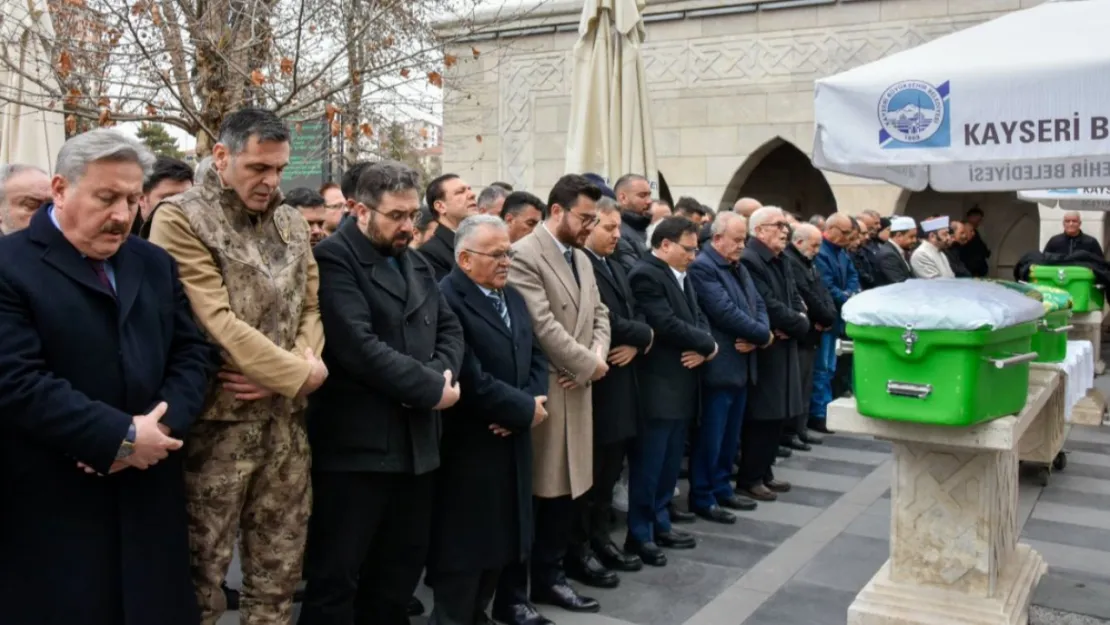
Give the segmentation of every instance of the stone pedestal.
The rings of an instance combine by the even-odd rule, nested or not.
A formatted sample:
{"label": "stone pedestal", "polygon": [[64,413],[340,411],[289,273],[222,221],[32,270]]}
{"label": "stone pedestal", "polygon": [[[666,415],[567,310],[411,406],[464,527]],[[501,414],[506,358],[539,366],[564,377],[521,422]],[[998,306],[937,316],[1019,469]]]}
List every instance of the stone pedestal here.
{"label": "stone pedestal", "polygon": [[1072,423],[1078,425],[1094,426],[1097,427],[1103,425],[1104,420],[1107,410],[1107,404],[1106,399],[1100,391],[1096,389],[1091,389],[1083,399],[1073,408],[1072,415]]}
{"label": "stone pedestal", "polygon": [[1039,477],[1043,485],[1047,485],[1057,457],[1062,454],[1065,440],[1067,436],[1066,399],[1067,373],[1058,369],[1054,365],[1031,363],[1030,384],[1033,388],[1051,385],[1052,389],[1044,408],[1029,426],[1019,441],[1019,461],[1041,465]]}
{"label": "stone pedestal", "polygon": [[1047,567],[1040,555],[1027,546],[1017,544],[1018,452],[1023,435],[1040,419],[1059,383],[1059,376],[1038,374],[1040,384],[1032,385],[1023,413],[967,428],[922,425],[867,418],[857,412],[854,399],[840,399],[829,405],[828,427],[833,430],[874,436],[892,442],[895,462],[892,484],[890,558],[858,595],[848,611],[847,625],[1026,625],[1032,592]]}
{"label": "stone pedestal", "polygon": [[1072,317],[1071,324],[1074,328],[1068,332],[1068,340],[1079,340],[1092,342],[1095,361],[1095,375],[1101,375],[1105,369],[1105,365],[1101,355],[1102,326],[1104,318],[1102,311],[1094,311],[1089,313],[1077,314]]}

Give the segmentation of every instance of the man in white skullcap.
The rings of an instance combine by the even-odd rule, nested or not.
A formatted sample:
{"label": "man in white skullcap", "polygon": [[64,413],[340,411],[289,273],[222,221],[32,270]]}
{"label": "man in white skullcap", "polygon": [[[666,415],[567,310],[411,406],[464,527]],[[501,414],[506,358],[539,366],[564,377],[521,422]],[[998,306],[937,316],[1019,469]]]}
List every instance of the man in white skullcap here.
{"label": "man in white skullcap", "polygon": [[954,273],[947,258],[943,252],[950,243],[949,220],[947,216],[928,218],[921,223],[921,228],[924,238],[919,246],[912,254],[910,263],[915,277],[924,279],[941,278],[955,278]]}
{"label": "man in white skullcap", "polygon": [[911,217],[899,216],[890,219],[890,236],[888,240],[880,245],[876,254],[877,268],[876,281],[878,286],[899,283],[914,277],[910,262],[911,256],[917,243],[917,225]]}

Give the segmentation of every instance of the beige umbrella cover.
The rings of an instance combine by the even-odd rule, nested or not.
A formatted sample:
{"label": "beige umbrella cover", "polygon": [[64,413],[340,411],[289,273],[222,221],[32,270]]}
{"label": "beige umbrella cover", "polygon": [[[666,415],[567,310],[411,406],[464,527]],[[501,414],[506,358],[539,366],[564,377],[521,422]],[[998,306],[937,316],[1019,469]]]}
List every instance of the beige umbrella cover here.
{"label": "beige umbrella cover", "polygon": [[609,175],[611,180],[627,173],[636,173],[644,175],[651,181],[654,191],[658,175],[649,97],[641,48],[645,38],[645,31],[642,16],[645,0],[614,0],[614,21],[617,38],[609,113],[610,144],[617,146],[617,156],[610,161]]}
{"label": "beige umbrella cover", "polygon": [[52,173],[58,151],[65,139],[64,115],[60,112],[42,110],[24,104],[46,107],[50,100],[37,81],[50,85],[54,82],[50,59],[46,55],[41,43],[42,39],[53,40],[54,35],[48,9],[44,0],[2,0],[3,11],[0,15],[0,34],[6,58],[0,61],[0,164],[20,164],[33,165]]}
{"label": "beige umbrella cover", "polygon": [[610,87],[613,81],[612,24],[613,0],[585,0],[578,30],[579,37],[574,47],[574,65],[571,89],[572,97],[566,151],[565,170],[569,173],[593,172],[605,177],[612,177],[611,171],[619,167],[619,142],[613,144],[609,127],[610,119]]}

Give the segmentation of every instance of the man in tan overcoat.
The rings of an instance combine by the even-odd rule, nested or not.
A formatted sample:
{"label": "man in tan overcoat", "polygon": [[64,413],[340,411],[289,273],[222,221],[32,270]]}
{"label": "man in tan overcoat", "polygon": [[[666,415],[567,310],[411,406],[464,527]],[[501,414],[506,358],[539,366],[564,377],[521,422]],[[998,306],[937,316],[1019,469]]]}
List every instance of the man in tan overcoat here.
{"label": "man in tan overcoat", "polygon": [[595,203],[601,196],[601,190],[580,175],[568,174],[556,183],[549,195],[549,219],[513,246],[515,256],[508,281],[524,296],[532,321],[534,334],[549,361],[548,419],[533,430],[533,474],[535,537],[529,565],[510,566],[502,574],[492,613],[502,623],[540,625],[549,622],[537,613],[526,595],[529,567],[532,579],[531,600],[578,612],[598,612],[598,601],[579,595],[567,581],[562,566],[577,509],[575,500],[587,492],[592,484],[592,382],[602,378],[609,371],[606,361],[610,340],[608,311],[601,301],[591,263],[582,248],[598,218]]}

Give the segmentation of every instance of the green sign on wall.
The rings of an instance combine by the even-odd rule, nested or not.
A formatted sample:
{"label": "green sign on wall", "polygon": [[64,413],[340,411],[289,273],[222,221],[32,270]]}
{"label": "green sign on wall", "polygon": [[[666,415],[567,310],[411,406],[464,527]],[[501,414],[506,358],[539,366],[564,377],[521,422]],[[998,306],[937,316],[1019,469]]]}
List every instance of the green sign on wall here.
{"label": "green sign on wall", "polygon": [[319,119],[305,121],[297,125],[291,125],[291,152],[290,161],[283,174],[281,187],[285,192],[298,187],[306,187],[317,190],[329,177],[330,171],[329,147],[330,141],[330,126],[324,117]]}

